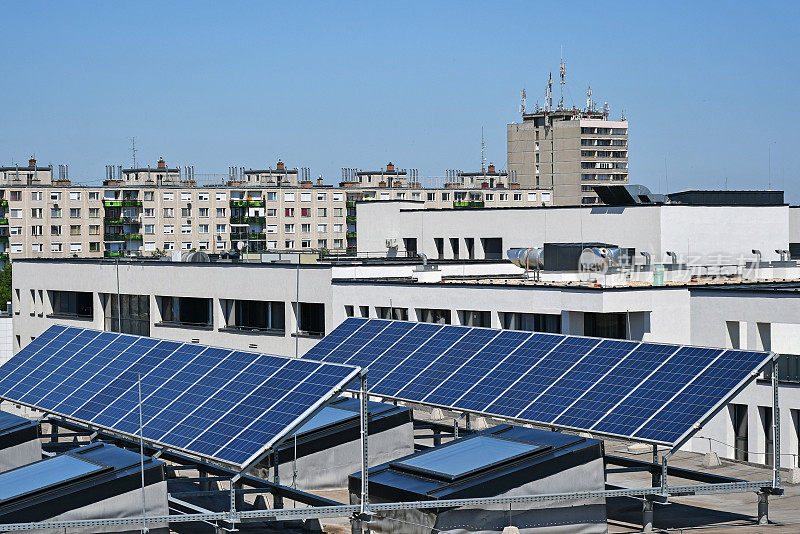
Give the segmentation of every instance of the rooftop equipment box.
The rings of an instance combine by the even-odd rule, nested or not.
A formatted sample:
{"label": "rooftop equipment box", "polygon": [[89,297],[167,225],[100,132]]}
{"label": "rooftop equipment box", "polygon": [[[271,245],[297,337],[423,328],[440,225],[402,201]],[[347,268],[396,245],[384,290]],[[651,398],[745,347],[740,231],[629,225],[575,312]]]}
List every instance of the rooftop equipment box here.
{"label": "rooftop equipment box", "polygon": [[26,418],[0,411],[0,473],[7,471],[14,468],[34,462],[42,459],[42,450],[39,436],[40,424]]}
{"label": "rooftop equipment box", "polygon": [[[142,479],[139,454],[103,443],[97,443],[77,448],[70,452],[41,460],[0,474],[0,524],[51,521],[63,521],[104,518],[110,519],[142,517]],[[144,457],[144,467],[146,512],[148,516],[165,516],[169,514],[164,462]],[[81,529],[80,532],[100,532],[129,533],[140,532],[140,526],[122,525],[106,525]],[[168,525],[148,525],[150,533],[169,534]]]}
{"label": "rooftop equipment box", "polygon": [[585,243],[544,243],[543,250],[544,262],[543,271],[578,271],[580,263],[580,256],[585,248],[614,248],[618,245],[604,243],[589,242]]}
{"label": "rooftop equipment box", "polygon": [[[303,490],[344,489],[348,483],[348,475],[361,467],[360,403],[358,399],[340,397],[328,405],[284,442],[278,452],[279,472],[281,483]],[[413,417],[410,409],[377,402],[369,402],[369,446],[368,450],[370,465],[380,464],[414,453]],[[262,467],[267,467],[266,460]]]}
{"label": "rooftop equipment box", "polygon": [[[376,503],[545,494],[605,490],[602,441],[577,436],[508,425],[502,425],[369,469],[370,501]],[[561,533],[599,534],[607,532],[605,500],[601,498],[512,504],[510,514],[508,504],[381,512],[371,524],[371,530],[384,534],[397,534],[499,532],[509,525],[516,526],[522,534]],[[349,477],[350,503],[360,503],[361,472]]]}

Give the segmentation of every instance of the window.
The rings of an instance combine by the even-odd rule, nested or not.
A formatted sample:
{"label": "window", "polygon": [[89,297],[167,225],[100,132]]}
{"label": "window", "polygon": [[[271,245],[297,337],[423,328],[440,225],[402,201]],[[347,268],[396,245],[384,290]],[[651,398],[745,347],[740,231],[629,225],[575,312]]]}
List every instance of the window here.
{"label": "window", "polygon": [[227,225],[225,224],[217,224],[216,227],[216,233],[219,234],[226,233],[227,231]]}
{"label": "window", "polygon": [[322,207],[317,209],[317,213],[318,217],[327,217],[327,208]]}
{"label": "window", "polygon": [[327,193],[322,192],[318,192],[317,195],[317,201],[325,201],[327,196]]}
{"label": "window", "polygon": [[208,218],[209,216],[209,208],[205,207],[202,207],[198,209],[198,216],[201,218]]}
{"label": "window", "polygon": [[205,234],[209,233],[209,225],[207,224],[200,224],[198,227],[198,232],[201,234]]}
{"label": "window", "polygon": [[277,241],[271,240],[269,241],[267,241],[267,249],[272,250],[277,249]]}
{"label": "window", "polygon": [[153,201],[154,199],[154,191],[145,191],[144,194],[144,200],[147,201]]}
{"label": "window", "polygon": [[142,336],[150,336],[150,299],[149,295],[105,294],[104,299],[105,303],[104,307],[105,331],[118,332]]}
{"label": "window", "polygon": [[227,325],[225,329],[230,330],[255,331],[267,331],[281,334],[285,332],[285,306],[283,302],[277,301],[233,300],[223,300],[222,303]]}
{"label": "window", "polygon": [[285,233],[294,233],[295,229],[295,225],[293,224],[285,224],[285,230],[284,228]]}
{"label": "window", "polygon": [[191,250],[192,248],[192,242],[188,242],[184,241],[183,243],[182,241],[182,245],[181,249],[185,251]]}
{"label": "window", "polygon": [[288,249],[293,249],[294,247],[294,241],[292,240],[285,240],[285,248]]}
{"label": "window", "polygon": [[191,326],[208,327],[212,326],[211,305],[211,298],[205,298],[183,297],[161,296],[156,298],[161,314],[161,324],[187,326]]}
{"label": "window", "polygon": [[310,217],[311,215],[311,208],[301,208],[301,217]]}
{"label": "window", "polygon": [[100,243],[98,242],[90,242],[89,245],[89,251],[92,252],[99,252],[100,250]]}
{"label": "window", "polygon": [[305,193],[305,192],[300,194],[300,198],[301,202],[310,202],[311,200],[311,193]]}
{"label": "window", "polygon": [[592,337],[599,337],[617,339],[627,339],[627,320],[626,313],[602,313],[584,312],[584,335]]}
{"label": "window", "polygon": [[207,241],[200,241],[198,244],[198,250],[208,250],[209,248],[209,242]]}
{"label": "window", "polygon": [[99,200],[99,192],[97,191],[93,191],[88,193],[88,198],[90,201],[93,200]]}
{"label": "window", "polygon": [[224,250],[226,247],[226,242],[224,241],[217,241],[216,244],[216,249],[219,250]]}
{"label": "window", "polygon": [[82,251],[82,244],[80,243],[70,243],[70,252],[76,253]]}
{"label": "window", "polygon": [[144,233],[147,235],[152,235],[156,232],[154,231],[155,225],[151,224],[148,224],[144,225]]}
{"label": "window", "polygon": [[81,225],[70,225],[70,235],[80,235],[81,233]]}
{"label": "window", "polygon": [[73,201],[79,201],[81,198],[81,193],[78,191],[71,191],[69,194],[69,199]]}
{"label": "window", "polygon": [[388,192],[380,192],[379,197],[380,200],[389,200],[390,198],[390,193]]}
{"label": "window", "polygon": [[144,208],[144,217],[149,217],[147,218],[155,217],[155,208],[151,207],[147,207],[149,208]]}
{"label": "window", "polygon": [[164,225],[163,230],[164,228],[164,234],[174,234],[174,225]]}
{"label": "window", "polygon": [[336,249],[340,249],[344,248],[343,239],[334,239],[333,242],[333,247]]}
{"label": "window", "polygon": [[345,305],[345,312],[347,317],[354,317],[354,306],[352,305]]}
{"label": "window", "polygon": [[534,202],[537,200],[537,196],[536,192],[528,192],[527,195],[527,200],[530,202]]}
{"label": "window", "polygon": [[180,200],[184,202],[188,202],[191,201],[191,192],[181,192],[180,199]]}
{"label": "window", "polygon": [[59,236],[62,234],[61,227],[60,225],[51,225],[50,235],[55,236]]}
{"label": "window", "polygon": [[284,201],[287,202],[293,202],[295,199],[295,195],[294,193],[290,193],[286,192],[288,193],[284,193]]}
{"label": "window", "polygon": [[174,208],[169,207],[171,208],[163,208],[163,217],[168,218],[173,218],[174,216]]}
{"label": "window", "polygon": [[275,208],[268,208],[266,211],[267,218],[268,217],[277,217],[277,209]]}
{"label": "window", "polygon": [[526,313],[506,312],[501,312],[500,316],[502,328],[513,330],[554,333],[561,333],[561,314],[555,314]]}
{"label": "window", "polygon": [[418,309],[417,312],[418,320],[421,322],[440,324],[451,324],[451,315],[450,310],[442,309]]}
{"label": "window", "polygon": [[343,208],[334,208],[334,217],[343,217],[344,215],[344,213]]}
{"label": "window", "polygon": [[485,199],[488,201],[493,201],[494,199],[494,194],[492,193],[486,193],[485,195]]}
{"label": "window", "polygon": [[396,198],[399,199],[405,199],[405,193],[403,192],[399,192],[397,193],[396,194]]}
{"label": "window", "polygon": [[226,208],[216,208],[216,216],[219,217],[225,217],[226,215]]}
{"label": "window", "polygon": [[41,225],[33,225],[35,226],[31,226],[31,235],[34,236],[42,236],[43,234],[43,226]]}
{"label": "window", "polygon": [[163,200],[166,201],[174,201],[174,192],[169,192],[168,190],[167,192],[163,192]]}
{"label": "window", "polygon": [[[18,219],[22,218],[22,209],[17,208],[9,210],[9,218],[14,219]],[[32,208],[31,213],[32,218],[42,218],[42,208]]]}
{"label": "window", "polygon": [[22,235],[22,227],[20,226],[10,226],[9,229],[9,234],[12,235]]}
{"label": "window", "polygon": [[288,217],[293,217],[294,215],[294,208],[285,208],[285,216]]}
{"label": "window", "polygon": [[51,252],[58,252],[58,253],[62,252],[62,244],[60,243],[51,243]]}
{"label": "window", "polygon": [[521,201],[522,199],[522,194],[520,193],[514,193],[513,196],[513,200],[516,201]]}
{"label": "window", "polygon": [[297,321],[300,335],[319,337],[324,336],[325,332],[325,313],[324,304],[320,303],[312,303],[300,302],[299,307]]}
{"label": "window", "polygon": [[317,227],[317,232],[323,233],[327,232],[327,224],[318,224]]}
{"label": "window", "polygon": [[339,192],[335,192],[337,193],[333,193],[333,201],[338,202],[344,201],[343,200],[343,193]]}
{"label": "window", "polygon": [[431,192],[427,193],[427,201],[435,201],[435,193],[429,193]]}
{"label": "window", "polygon": [[10,200],[13,201],[21,201],[22,199],[22,192],[18,190],[12,190],[10,193]]}
{"label": "window", "polygon": [[385,319],[390,319],[408,321],[408,308],[390,307],[376,307],[376,314],[378,318]]}
{"label": "window", "polygon": [[52,209],[51,207],[51,218],[61,218],[62,214],[62,209],[53,207]]}
{"label": "window", "polygon": [[322,249],[326,249],[327,247],[327,239],[318,239],[317,242],[317,248]]}
{"label": "window", "polygon": [[507,201],[508,199],[508,194],[506,193],[499,193],[499,200],[502,201]]}
{"label": "window", "polygon": [[333,225],[333,231],[336,232],[342,232],[343,230],[343,224],[338,223]]}
{"label": "window", "polygon": [[80,218],[81,214],[81,209],[79,208],[70,208],[70,218]]}
{"label": "window", "polygon": [[198,192],[198,201],[209,201],[210,199],[210,197],[209,192]]}
{"label": "window", "polygon": [[277,224],[269,224],[271,225],[267,225],[267,233],[277,233],[278,229],[278,228]]}
{"label": "window", "polygon": [[170,241],[165,241],[164,244],[164,249],[165,251],[174,250],[174,242]]}
{"label": "window", "polygon": [[311,246],[311,241],[309,240],[301,240],[301,248],[310,248]]}
{"label": "window", "polygon": [[42,192],[40,191],[32,191],[31,194],[31,200],[34,201],[41,201],[42,199]]}
{"label": "window", "polygon": [[441,193],[441,200],[444,201],[448,201],[450,197],[450,194],[448,193]]}
{"label": "window", "polygon": [[[23,245],[20,243],[13,243],[11,244],[10,245],[10,253],[22,253],[23,251]],[[41,252],[41,250],[38,251]]]}
{"label": "window", "polygon": [[50,201],[55,202],[59,202],[61,199],[61,192],[51,192],[50,195]]}
{"label": "window", "polygon": [[551,193],[547,192],[543,192],[542,194],[541,192],[542,201],[543,203],[550,202],[551,197]]}
{"label": "window", "polygon": [[413,199],[411,200],[421,200],[421,194],[418,192],[412,192],[411,198]]}
{"label": "window", "polygon": [[307,223],[305,223],[301,225],[301,232],[304,233],[309,233],[311,230],[311,225]]}
{"label": "window", "polygon": [[216,201],[226,201],[226,193],[224,192],[216,192],[215,195]]}
{"label": "window", "polygon": [[267,192],[266,195],[266,200],[269,201],[276,201],[277,199],[277,193],[273,191],[274,192]]}
{"label": "window", "polygon": [[[43,247],[42,243],[32,243],[31,248],[32,252],[36,252],[40,253],[43,252]],[[20,245],[19,244],[20,248],[19,252],[23,251],[22,250]],[[13,250],[13,245],[12,248]]]}
{"label": "window", "polygon": [[58,291],[49,292],[54,316],[70,316],[86,318],[93,318],[93,294],[89,292]]}
{"label": "window", "polygon": [[89,225],[89,235],[100,235],[100,225]]}
{"label": "window", "polygon": [[181,217],[185,217],[184,218],[193,216],[192,215],[192,211],[191,207],[182,207],[181,210]]}
{"label": "window", "polygon": [[184,234],[190,234],[192,230],[192,226],[190,225],[185,224],[181,226],[181,233]]}
{"label": "window", "polygon": [[89,209],[89,217],[92,218],[99,218],[100,216],[100,208],[94,207],[90,208]]}

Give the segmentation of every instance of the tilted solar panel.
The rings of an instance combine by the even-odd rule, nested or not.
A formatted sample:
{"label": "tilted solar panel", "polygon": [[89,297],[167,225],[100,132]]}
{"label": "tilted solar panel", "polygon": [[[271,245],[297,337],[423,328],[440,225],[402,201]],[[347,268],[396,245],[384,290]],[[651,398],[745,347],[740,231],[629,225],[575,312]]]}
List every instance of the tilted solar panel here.
{"label": "tilted solar panel", "polygon": [[678,443],[723,404],[761,369],[772,357],[771,353],[663,344],[540,333],[372,319],[350,318],[306,354],[306,358],[367,368],[371,394],[454,409],[670,445]]}
{"label": "tilted solar panel", "polygon": [[279,439],[290,432],[358,375],[359,368],[302,359],[287,358],[135,336],[53,325],[0,368],[0,398],[31,406],[41,410],[133,436],[139,436],[139,379],[141,375],[143,434],[145,441],[191,453],[239,467],[247,466]]}

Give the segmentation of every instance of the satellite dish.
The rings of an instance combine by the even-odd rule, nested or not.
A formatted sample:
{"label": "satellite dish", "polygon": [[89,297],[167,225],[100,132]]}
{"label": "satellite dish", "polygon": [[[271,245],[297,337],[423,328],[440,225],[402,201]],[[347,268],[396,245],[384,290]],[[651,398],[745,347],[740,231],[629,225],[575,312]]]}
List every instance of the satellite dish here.
{"label": "satellite dish", "polygon": [[242,241],[238,241],[237,245],[237,249],[240,251],[244,249],[245,245],[246,244]]}

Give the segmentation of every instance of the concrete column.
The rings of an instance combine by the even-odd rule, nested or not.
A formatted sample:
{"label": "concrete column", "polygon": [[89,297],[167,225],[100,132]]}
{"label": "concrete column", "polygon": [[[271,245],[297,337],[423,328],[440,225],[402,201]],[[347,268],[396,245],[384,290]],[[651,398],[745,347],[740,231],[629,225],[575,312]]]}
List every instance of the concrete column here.
{"label": "concrete column", "polygon": [[760,492],[758,494],[758,517],[757,521],[758,525],[765,525],[769,524],[768,513],[768,496],[766,493]]}
{"label": "concrete column", "polygon": [[642,532],[649,533],[653,531],[653,521],[654,517],[653,502],[648,500],[644,500],[643,503],[642,528]]}

